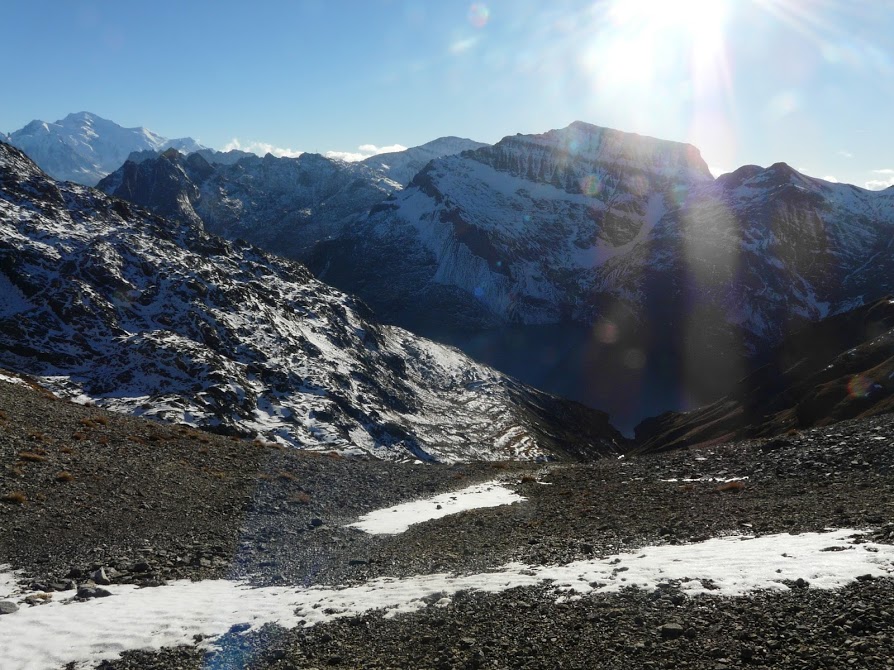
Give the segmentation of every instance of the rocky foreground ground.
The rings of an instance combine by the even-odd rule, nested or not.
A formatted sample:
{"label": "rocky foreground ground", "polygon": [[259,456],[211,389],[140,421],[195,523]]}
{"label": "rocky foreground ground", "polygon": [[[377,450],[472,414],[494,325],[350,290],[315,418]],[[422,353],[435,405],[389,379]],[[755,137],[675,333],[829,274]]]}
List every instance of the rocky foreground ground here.
{"label": "rocky foreground ground", "polygon": [[[480,573],[514,560],[534,565],[555,564],[637,550],[648,545],[691,543],[729,534],[799,533],[834,528],[872,529],[873,541],[894,544],[894,448],[894,417],[884,416],[789,434],[774,440],[678,451],[652,457],[603,460],[589,465],[543,464],[402,465],[308,453],[149,422],[60,401],[36,388],[0,382],[0,562],[22,570],[24,579],[60,599],[108,583],[134,583],[152,587],[171,579],[246,578],[259,585],[359,584],[373,578],[443,572]],[[182,647],[154,652],[127,652],[105,668],[670,668],[894,668],[894,579],[862,579],[843,589],[826,592],[798,582],[788,590],[731,598],[685,595],[673,581],[652,592],[633,588],[559,604],[549,584],[494,593],[460,592],[449,605],[387,619],[377,612],[290,631],[272,625],[246,632],[237,627],[212,648]],[[500,478],[526,498],[524,503],[470,511],[417,525],[400,535],[372,536],[344,526],[372,509]],[[733,487],[720,482],[740,478]]]}

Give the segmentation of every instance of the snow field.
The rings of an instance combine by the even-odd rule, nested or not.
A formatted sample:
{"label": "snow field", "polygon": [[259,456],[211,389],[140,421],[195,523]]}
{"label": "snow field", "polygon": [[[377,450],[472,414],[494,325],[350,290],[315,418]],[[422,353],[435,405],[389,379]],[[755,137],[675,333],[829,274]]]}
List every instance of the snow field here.
{"label": "snow field", "polygon": [[[176,644],[194,644],[193,635],[220,636],[235,624],[248,623],[253,629],[270,622],[287,627],[310,626],[340,617],[380,610],[387,617],[418,611],[428,606],[449,607],[450,596],[461,590],[495,592],[551,581],[559,600],[579,599],[587,594],[610,594],[627,587],[650,589],[667,580],[681,580],[680,588],[689,595],[742,596],[761,589],[786,590],[785,580],[806,579],[812,588],[830,589],[842,587],[861,575],[890,576],[894,568],[894,546],[867,542],[856,544],[853,529],[839,529],[831,532],[769,535],[756,538],[737,536],[718,538],[695,544],[646,547],[635,552],[553,566],[511,563],[489,572],[469,575],[431,574],[402,579],[380,578],[360,585],[341,588],[310,588],[276,587],[252,588],[245,583],[223,580],[177,581],[161,587],[139,589],[130,585],[107,587],[113,596],[81,602],[58,600],[5,615],[0,622],[0,654],[5,666],[26,670],[50,670],[71,662],[95,664],[128,649],[155,649]],[[15,572],[0,572],[0,592],[17,601],[24,593],[14,593]]]}

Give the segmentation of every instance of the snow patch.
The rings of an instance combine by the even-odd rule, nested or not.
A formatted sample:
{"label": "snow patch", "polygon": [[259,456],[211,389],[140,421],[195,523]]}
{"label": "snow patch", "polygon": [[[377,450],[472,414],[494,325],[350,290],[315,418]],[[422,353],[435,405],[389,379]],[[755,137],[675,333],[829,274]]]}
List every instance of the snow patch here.
{"label": "snow patch", "polygon": [[425,499],[401,504],[371,512],[362,516],[359,521],[348,526],[372,534],[399,534],[404,532],[412,525],[440,518],[467,510],[499,506],[527,500],[498,482],[493,481]]}

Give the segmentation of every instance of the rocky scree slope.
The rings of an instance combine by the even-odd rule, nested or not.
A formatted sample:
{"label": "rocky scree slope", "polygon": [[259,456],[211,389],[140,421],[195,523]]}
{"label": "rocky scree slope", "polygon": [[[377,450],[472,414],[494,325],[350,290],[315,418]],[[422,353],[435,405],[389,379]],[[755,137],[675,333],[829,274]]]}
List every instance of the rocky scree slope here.
{"label": "rocky scree slope", "polygon": [[456,460],[460,459],[533,458],[555,453],[588,456],[615,451],[621,440],[603,414],[538,392],[471,361],[457,351],[378,323],[364,304],[315,280],[301,265],[269,256],[245,243],[231,244],[187,223],[161,218],[87,187],[51,181],[25,155],[7,144],[0,149],[0,365],[35,376],[56,392],[120,411],[241,435],[258,435],[294,446],[362,452],[389,459]]}
{"label": "rocky scree slope", "polygon": [[406,185],[412,176],[431,159],[483,146],[468,139],[444,138],[403,151],[379,155],[358,163],[349,163],[310,153],[291,158],[268,155],[262,158],[242,152],[198,152],[185,156],[171,150],[160,154],[138,153],[97,186],[108,194],[131,201],[161,215],[203,224],[208,231],[230,239],[244,239],[267,250],[292,259],[304,260],[320,241],[352,233],[356,223],[369,209]]}
{"label": "rocky scree slope", "polygon": [[173,148],[186,152],[198,151],[203,147],[191,138],[167,139],[141,127],[133,128],[124,128],[111,121],[87,112],[72,113],[53,123],[35,120],[20,129],[1,139],[21,149],[48,174],[56,179],[73,181],[82,184],[92,186],[105,176],[120,167],[131,152],[145,150],[158,151]]}
{"label": "rocky scree slope", "polygon": [[[486,570],[513,560],[533,565],[556,564],[638,551],[651,545],[684,545],[719,536],[817,532],[836,527],[873,529],[863,537],[890,545],[894,535],[887,511],[894,503],[891,415],[799,431],[784,442],[755,441],[581,465],[479,464],[426,467],[338,457],[227,438],[72,404],[40,390],[0,380],[0,496],[19,491],[25,500],[0,502],[0,560],[25,570],[20,578],[59,601],[70,597],[100,569],[111,583],[156,586],[167,580],[247,577],[265,585],[361,584],[374,577]],[[457,592],[449,605],[391,618],[375,611],[293,631],[273,625],[245,632],[239,626],[217,641],[213,650],[187,645],[155,652],[127,652],[102,668],[158,668],[411,667],[434,668],[477,667],[579,668],[674,667],[889,667],[894,649],[890,628],[891,578],[864,578],[843,589],[824,591],[810,585],[810,566],[804,565],[803,583],[792,582],[787,589],[734,598],[687,594],[680,580],[667,579],[654,589],[631,588],[559,602],[551,584],[516,588],[499,593]],[[419,524],[400,536],[371,536],[343,526],[366,512],[404,500],[461,487],[498,476],[527,500],[513,505],[475,510]],[[722,490],[721,481],[736,477],[743,488]]]}

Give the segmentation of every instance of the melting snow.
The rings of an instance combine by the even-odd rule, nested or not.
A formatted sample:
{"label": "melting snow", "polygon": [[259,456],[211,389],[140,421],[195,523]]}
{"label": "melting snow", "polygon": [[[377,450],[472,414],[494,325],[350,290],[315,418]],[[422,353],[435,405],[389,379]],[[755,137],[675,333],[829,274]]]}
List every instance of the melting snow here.
{"label": "melting snow", "polygon": [[495,481],[468,487],[464,489],[443,494],[430,498],[401,504],[387,508],[376,510],[362,516],[358,522],[348,525],[371,534],[397,534],[405,532],[411,525],[443,517],[472,509],[492,507],[524,501],[523,497]]}
{"label": "melting snow", "polygon": [[[221,580],[171,582],[163,587],[139,589],[131,585],[107,587],[113,596],[81,602],[52,602],[4,615],[0,624],[0,654],[5,666],[26,670],[48,670],[72,662],[98,663],[128,649],[155,649],[165,646],[193,643],[193,635],[218,636],[235,624],[247,623],[256,628],[271,621],[287,627],[308,626],[380,608],[386,617],[418,611],[434,601],[436,606],[450,606],[450,595],[462,590],[497,592],[516,587],[536,585],[551,580],[562,601],[589,593],[613,593],[630,586],[650,589],[667,580],[681,580],[681,589],[690,595],[741,596],[760,589],[785,589],[784,580],[806,579],[813,588],[829,589],[843,586],[861,575],[890,576],[894,568],[894,546],[874,543],[855,544],[852,536],[859,531],[845,529],[827,533],[718,538],[695,544],[646,547],[636,552],[559,566],[533,566],[512,562],[492,572],[469,575],[430,574],[403,579],[382,578],[347,588],[250,587],[244,583]],[[16,574],[0,572],[0,593],[11,590]],[[833,546],[844,550],[822,551]]]}

